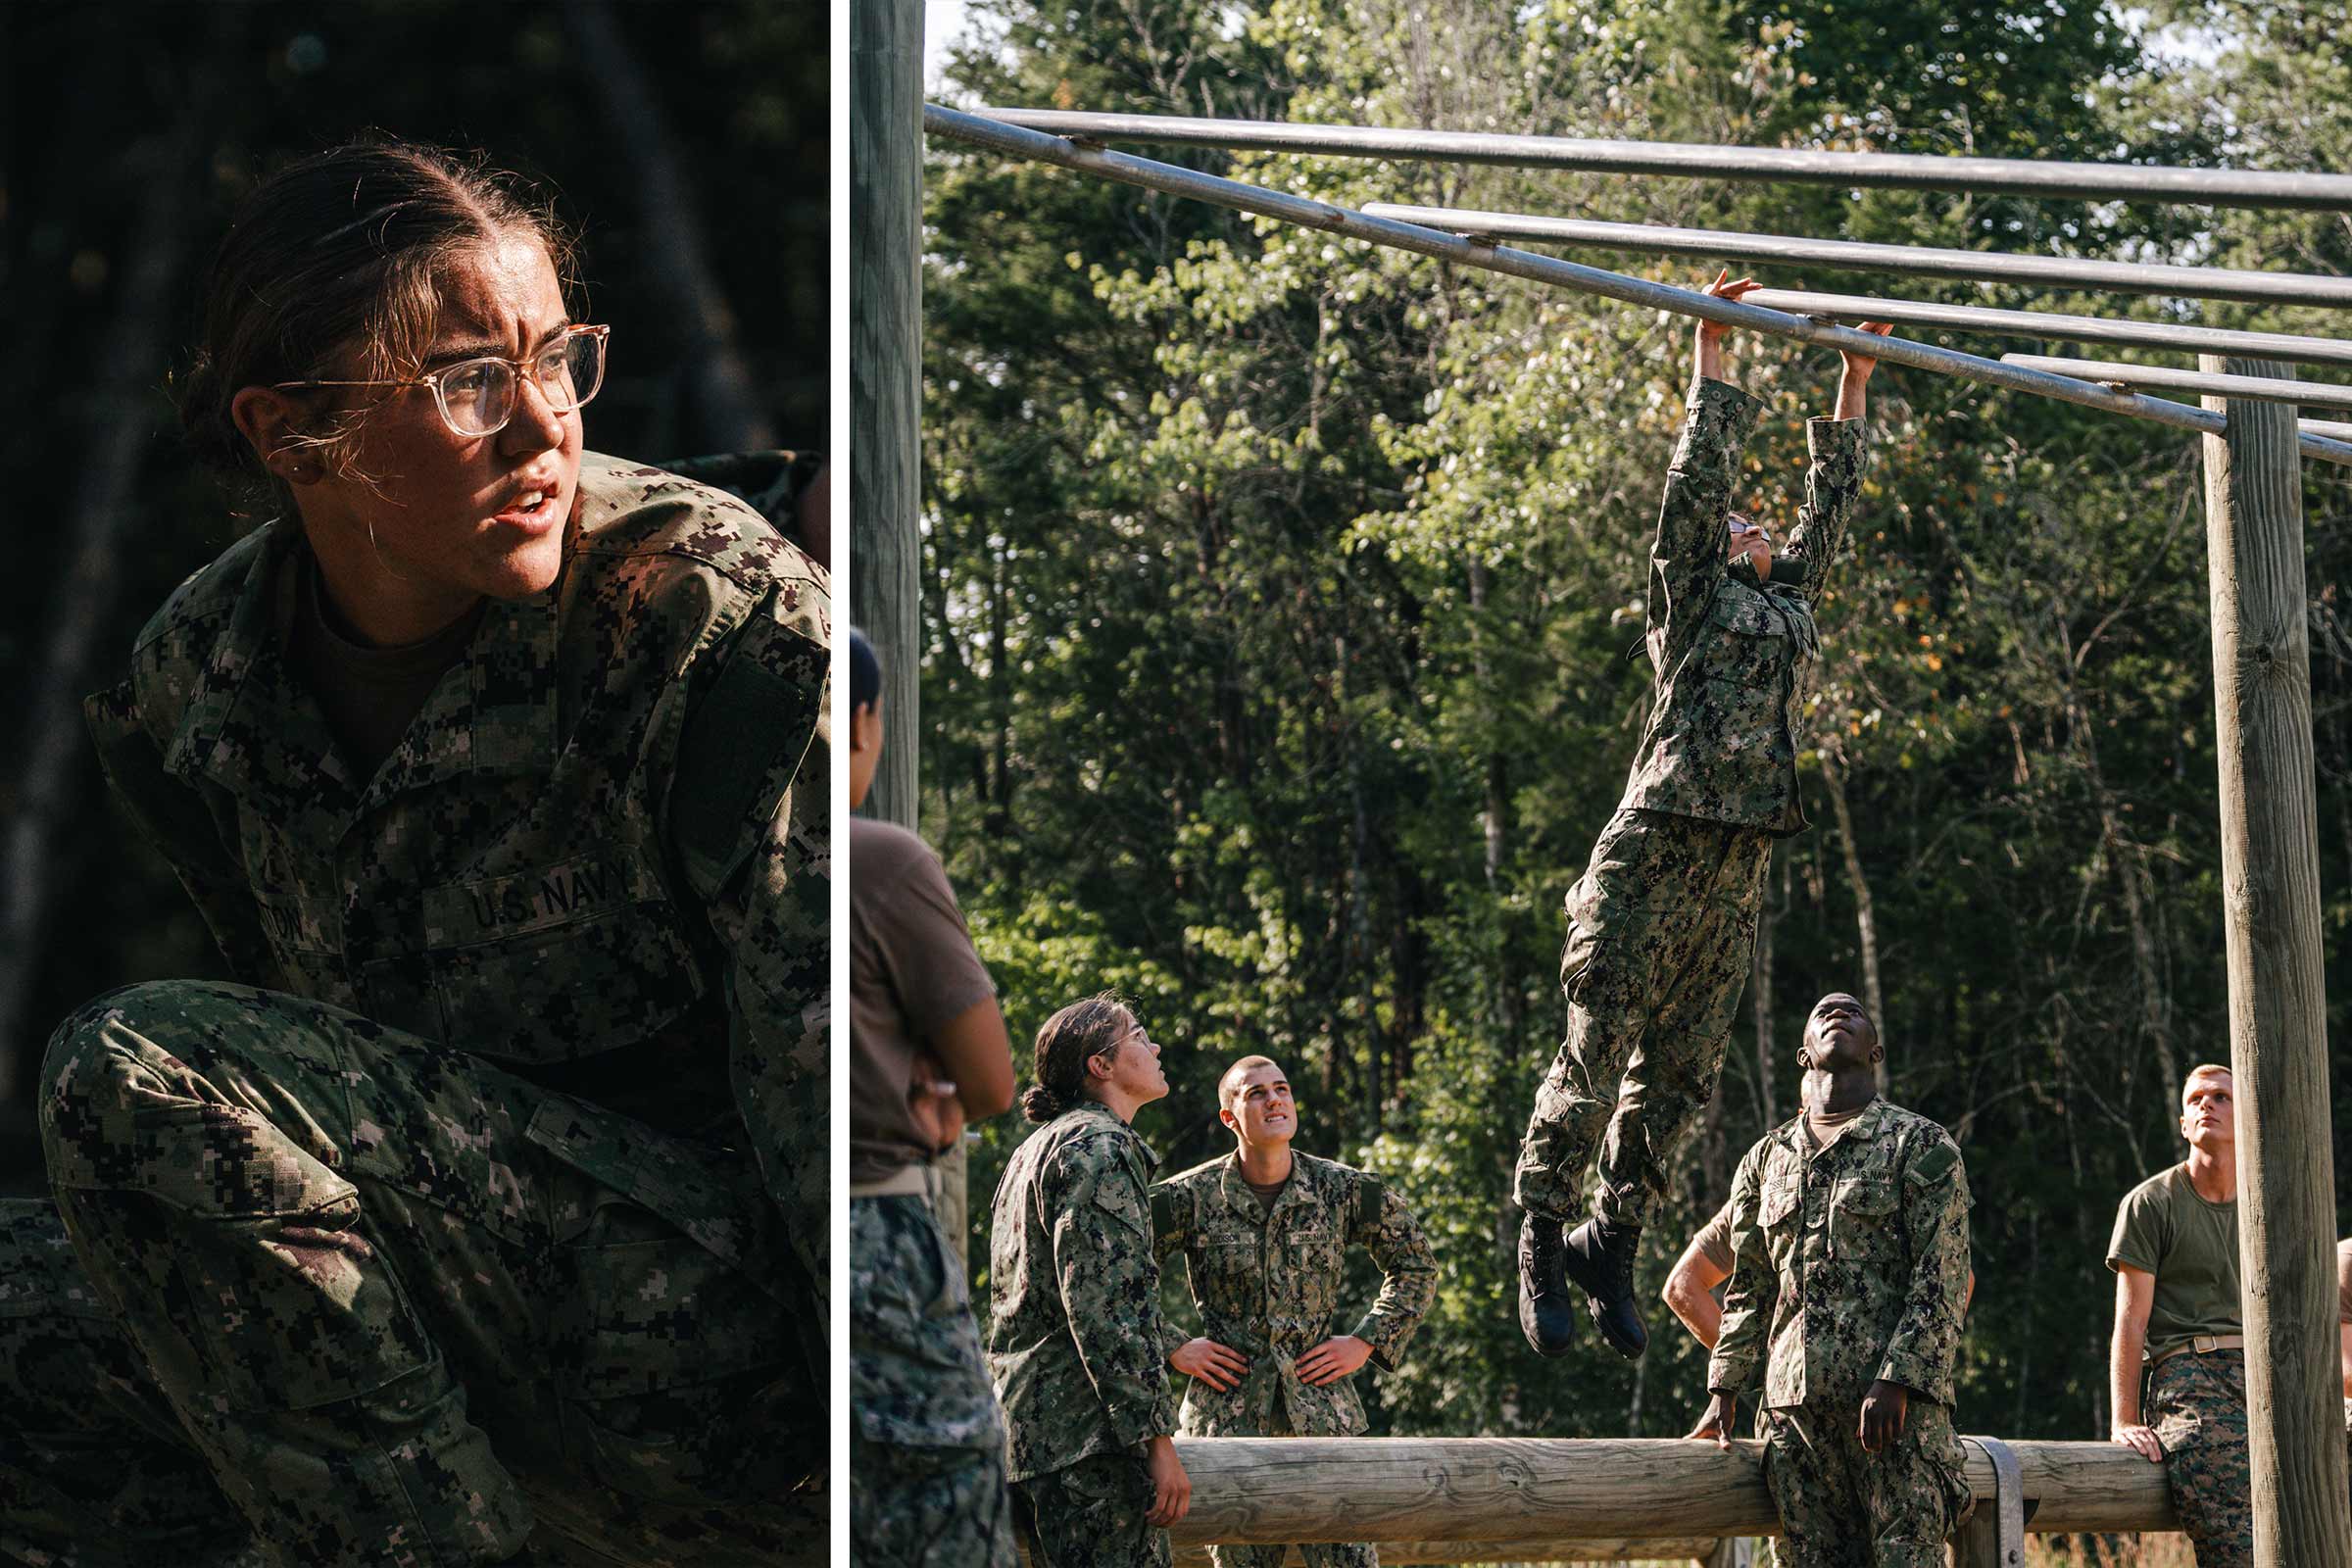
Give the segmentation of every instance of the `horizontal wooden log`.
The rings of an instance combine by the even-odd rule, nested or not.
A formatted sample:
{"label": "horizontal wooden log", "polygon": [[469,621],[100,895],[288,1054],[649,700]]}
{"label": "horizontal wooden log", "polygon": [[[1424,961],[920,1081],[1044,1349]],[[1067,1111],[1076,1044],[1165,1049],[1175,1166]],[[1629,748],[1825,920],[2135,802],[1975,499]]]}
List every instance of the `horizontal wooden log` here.
{"label": "horizontal wooden log", "polygon": [[[1669,1439],[1179,1439],[1176,1446],[1194,1485],[1190,1512],[1170,1533],[1177,1545],[1211,1543],[1580,1541],[1603,1538],[1756,1536],[1774,1532],[1778,1522],[1761,1477],[1758,1443],[1743,1440],[1727,1454],[1710,1444]],[[2030,1531],[2148,1531],[2176,1529],[2162,1467],[2107,1443],[2012,1443],[2021,1465]],[[1991,1496],[1992,1465],[1982,1449],[1967,1446],[1969,1481],[1980,1499]]]}
{"label": "horizontal wooden log", "polygon": [[[1703,1562],[1718,1544],[1713,1538],[1666,1539],[1595,1538],[1581,1541],[1518,1540],[1492,1542],[1447,1541],[1382,1543],[1378,1549],[1382,1568],[1477,1563],[1540,1563]],[[1177,1548],[1173,1555],[1174,1568],[1209,1568],[1210,1559],[1207,1546],[1196,1544]]]}

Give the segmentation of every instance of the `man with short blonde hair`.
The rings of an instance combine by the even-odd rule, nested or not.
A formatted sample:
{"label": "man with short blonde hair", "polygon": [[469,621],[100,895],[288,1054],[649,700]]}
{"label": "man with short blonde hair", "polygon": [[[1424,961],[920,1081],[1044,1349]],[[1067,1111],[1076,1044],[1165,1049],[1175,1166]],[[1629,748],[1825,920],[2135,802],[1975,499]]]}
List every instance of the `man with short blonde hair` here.
{"label": "man with short blonde hair", "polygon": [[[2142,1182],[2123,1200],[2105,1262],[2118,1275],[2111,1350],[2112,1441],[2165,1466],[2172,1497],[2200,1568],[2251,1568],[2253,1551],[2234,1153],[2233,1076],[2226,1064],[2204,1063],[2191,1068],[2183,1081],[2179,1128],[2188,1147],[2187,1159]],[[2147,1381],[2146,1423],[2140,1395],[2143,1364]]]}

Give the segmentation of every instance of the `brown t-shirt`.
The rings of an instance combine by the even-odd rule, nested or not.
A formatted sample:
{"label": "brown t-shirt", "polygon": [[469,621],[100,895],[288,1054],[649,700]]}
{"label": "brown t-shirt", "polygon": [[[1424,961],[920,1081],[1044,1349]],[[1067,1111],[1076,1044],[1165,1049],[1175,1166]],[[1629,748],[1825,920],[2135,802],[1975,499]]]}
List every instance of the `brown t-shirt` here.
{"label": "brown t-shirt", "polygon": [[1734,1257],[1731,1242],[1732,1204],[1727,1200],[1715,1213],[1692,1241],[1707,1263],[1728,1276],[1733,1267]]}
{"label": "brown t-shirt", "polygon": [[919,836],[895,825],[853,816],[850,837],[850,1182],[879,1181],[934,1156],[906,1103],[916,1058],[931,1033],[994,993],[993,981],[977,956],[940,860]]}
{"label": "brown t-shirt", "polygon": [[293,613],[288,631],[289,661],[315,696],[339,746],[356,767],[359,781],[370,779],[397,746],[444,674],[462,660],[488,604],[485,598],[450,626],[417,643],[395,647],[370,647],[352,640],[325,599],[315,563],[298,556],[290,569],[295,572]]}

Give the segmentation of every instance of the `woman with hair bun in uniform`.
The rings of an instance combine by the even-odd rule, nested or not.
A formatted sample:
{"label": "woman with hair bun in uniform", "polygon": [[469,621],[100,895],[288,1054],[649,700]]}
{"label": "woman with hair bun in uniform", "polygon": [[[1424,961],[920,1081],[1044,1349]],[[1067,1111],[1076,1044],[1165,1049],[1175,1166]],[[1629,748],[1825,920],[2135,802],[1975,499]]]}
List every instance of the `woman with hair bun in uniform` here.
{"label": "woman with hair bun in uniform", "polygon": [[[181,585],[128,644],[122,679],[89,702],[89,721],[113,791],[199,906],[235,980],[148,982],[98,998],[65,1020],[44,1061],[38,1112],[56,1207],[17,1208],[0,1231],[0,1274],[38,1299],[8,1333],[138,1374],[74,1412],[43,1390],[6,1389],[16,1444],[0,1444],[0,1499],[32,1499],[0,1533],[86,1562],[112,1542],[251,1538],[272,1561],[320,1565],[531,1561],[533,1525],[630,1561],[688,1560],[708,1511],[725,1506],[730,1539],[790,1544],[824,1470],[827,575],[761,516],[720,491],[583,449],[583,412],[603,383],[609,329],[579,318],[572,245],[540,195],[476,160],[381,139],[316,154],[257,187],[218,252],[181,416],[190,440],[274,514]],[[75,1457],[111,1448],[122,1464],[197,1462],[235,1508],[205,1518],[192,1490],[141,1517],[141,1493],[97,1520],[41,1501],[74,1496]]]}

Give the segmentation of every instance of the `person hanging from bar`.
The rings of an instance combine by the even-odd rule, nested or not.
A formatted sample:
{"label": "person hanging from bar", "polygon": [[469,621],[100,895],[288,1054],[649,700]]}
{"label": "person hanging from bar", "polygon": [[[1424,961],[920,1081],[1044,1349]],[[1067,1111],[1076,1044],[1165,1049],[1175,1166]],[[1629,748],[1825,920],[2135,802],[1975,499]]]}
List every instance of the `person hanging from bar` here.
{"label": "person hanging from bar", "polygon": [[[1624,796],[1566,903],[1568,929],[1560,972],[1570,1014],[1566,1039],[1538,1092],[1515,1172],[1514,1198],[1524,1211],[1520,1241],[1519,1325],[1538,1354],[1559,1356],[1572,1347],[1575,1309],[1568,1283],[1582,1288],[1606,1343],[1630,1359],[1647,1346],[1632,1279],[1640,1232],[1662,1199],[1669,1162],[1714,1092],[1737,1004],[1750,969],[1762,884],[1773,839],[1804,829],[1794,771],[1798,725],[1819,650],[1813,612],[1843,540],[1863,470],[1866,389],[1876,360],[1845,352],[1834,415],[1809,421],[1808,502],[1778,555],[1769,530],[1731,510],[1742,442],[1762,403],[1723,379],[1722,324],[1697,325],[1693,381],[1650,553],[1645,644],[1657,685]],[[1590,1218],[1569,1231],[1597,1146],[1600,1182]],[[1758,285],[1720,273],[1705,292],[1734,302]]]}

